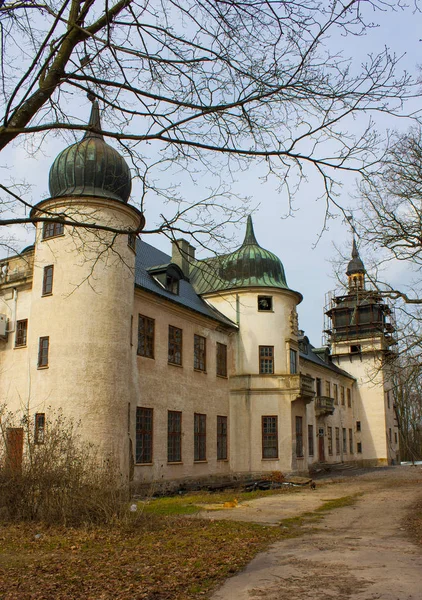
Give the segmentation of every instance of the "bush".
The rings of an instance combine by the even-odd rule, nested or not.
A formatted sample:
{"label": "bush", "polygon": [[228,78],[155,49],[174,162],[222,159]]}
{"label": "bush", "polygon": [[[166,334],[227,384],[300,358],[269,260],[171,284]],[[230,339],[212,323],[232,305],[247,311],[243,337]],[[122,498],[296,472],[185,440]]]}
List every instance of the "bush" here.
{"label": "bush", "polygon": [[[29,415],[19,418],[2,406],[0,410],[0,493],[0,520],[34,520],[53,524],[76,525],[91,523],[108,523],[120,519],[128,510],[128,486],[122,479],[113,457],[102,458],[99,449],[82,441],[78,426],[58,412],[52,415],[43,425],[43,429],[35,433],[34,420]],[[11,444],[12,434],[23,440],[23,444]]]}

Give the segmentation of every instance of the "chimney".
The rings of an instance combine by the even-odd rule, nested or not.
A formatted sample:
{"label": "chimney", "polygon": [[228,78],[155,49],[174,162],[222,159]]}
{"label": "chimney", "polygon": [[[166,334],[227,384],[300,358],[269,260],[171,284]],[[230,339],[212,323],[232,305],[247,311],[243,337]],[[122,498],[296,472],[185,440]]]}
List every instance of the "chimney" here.
{"label": "chimney", "polygon": [[195,256],[195,248],[189,244],[189,242],[183,239],[179,239],[172,242],[172,262],[178,266],[182,271],[185,277],[189,279],[190,266]]}

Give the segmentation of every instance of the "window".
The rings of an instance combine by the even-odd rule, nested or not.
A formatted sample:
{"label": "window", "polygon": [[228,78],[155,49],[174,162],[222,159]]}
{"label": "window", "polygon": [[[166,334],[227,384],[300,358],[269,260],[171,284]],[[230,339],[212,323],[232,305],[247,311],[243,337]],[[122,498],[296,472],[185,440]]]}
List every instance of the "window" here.
{"label": "window", "polygon": [[166,290],[174,294],[178,295],[179,293],[179,279],[167,273],[166,278],[166,285],[165,283]]}
{"label": "window", "polygon": [[43,413],[36,413],[35,416],[35,422],[34,441],[36,444],[40,444],[44,443],[45,437],[45,414]]}
{"label": "window", "polygon": [[134,233],[129,233],[128,236],[128,245],[131,249],[135,251],[136,249],[136,234]]}
{"label": "window", "polygon": [[341,404],[343,406],[345,406],[345,390],[344,386],[341,386],[340,390]]}
{"label": "window", "polygon": [[350,348],[350,353],[354,354],[362,352],[361,351],[361,345],[351,345]]}
{"label": "window", "polygon": [[388,390],[387,395],[387,404],[389,410],[390,408],[390,394]]}
{"label": "window", "polygon": [[342,431],[343,450],[343,454],[347,454],[347,432],[346,428],[343,428]]}
{"label": "window", "polygon": [[43,296],[52,294],[53,280],[53,272],[54,268],[52,264],[48,266],[44,267],[43,276],[42,294]]}
{"label": "window", "polygon": [[15,347],[19,347],[26,346],[27,342],[27,335],[28,321],[29,320],[26,319],[22,320],[18,320],[16,324]]}
{"label": "window", "polygon": [[216,349],[216,373],[218,376],[227,377],[227,345],[223,344],[217,342]]}
{"label": "window", "polygon": [[359,442],[357,444],[357,453],[361,454],[362,452],[362,444],[363,443]]}
{"label": "window", "polygon": [[360,421],[356,421],[356,431],[360,432],[361,430],[361,423]]}
{"label": "window", "polygon": [[136,407],[136,463],[141,464],[148,464],[152,463],[153,433],[153,408]]}
{"label": "window", "polygon": [[194,370],[206,371],[206,340],[204,337],[194,334]]}
{"label": "window", "polygon": [[274,346],[259,346],[259,374],[274,374]]}
{"label": "window", "polygon": [[332,455],[333,453],[333,444],[332,427],[327,427],[328,448],[328,450],[329,455]]}
{"label": "window", "polygon": [[258,296],[258,311],[272,311],[273,309],[273,298],[270,296]]}
{"label": "window", "polygon": [[278,458],[278,416],[262,416],[262,455],[263,459],[274,459]]}
{"label": "window", "polygon": [[398,442],[398,434],[399,433],[395,432],[394,433],[395,444],[399,443]]}
{"label": "window", "polygon": [[298,371],[297,356],[297,352],[296,350],[290,349],[290,373],[295,375]]}
{"label": "window", "polygon": [[225,416],[217,416],[217,460],[227,460],[228,456],[228,451],[227,417]]}
{"label": "window", "polygon": [[347,391],[347,405],[350,409],[352,405],[351,398],[351,389],[348,388]]}
{"label": "window", "polygon": [[47,367],[48,365],[49,343],[49,337],[41,337],[39,339],[38,362],[38,368]]}
{"label": "window", "polygon": [[334,404],[337,405],[338,405],[338,385],[336,384],[333,385]]}
{"label": "window", "polygon": [[206,415],[202,414],[194,413],[194,461],[206,461]]}
{"label": "window", "polygon": [[326,381],[325,386],[326,387],[325,394],[328,397],[330,397],[331,390],[331,386],[329,381]]}
{"label": "window", "polygon": [[168,363],[181,366],[182,364],[182,329],[173,326],[169,326],[168,339]]}
{"label": "window", "polygon": [[322,383],[320,378],[317,378],[316,381],[316,396],[319,397],[322,395]]}
{"label": "window", "polygon": [[168,462],[182,462],[182,432],[181,428],[182,422],[182,413],[179,411],[168,411],[168,456],[167,458]]}
{"label": "window", "polygon": [[349,429],[349,450],[350,454],[353,454],[353,433],[352,429]]}
{"label": "window", "polygon": [[308,425],[308,454],[309,456],[313,456],[314,454],[314,442],[313,425]]}
{"label": "window", "polygon": [[295,418],[296,434],[296,456],[299,457],[303,457],[303,420],[301,416],[296,416]]}
{"label": "window", "polygon": [[154,319],[149,318],[139,314],[138,325],[138,344],[137,353],[138,355],[150,358],[154,358],[154,341],[155,323]]}
{"label": "window", "polygon": [[336,454],[339,455],[340,453],[340,431],[339,427],[336,427],[335,429],[335,433],[336,439],[335,437],[336,447]]}
{"label": "window", "polygon": [[45,222],[43,228],[43,239],[53,238],[64,234],[64,226],[62,223],[52,222]]}
{"label": "window", "polygon": [[389,428],[389,441],[391,444],[392,440],[392,430],[393,429]]}

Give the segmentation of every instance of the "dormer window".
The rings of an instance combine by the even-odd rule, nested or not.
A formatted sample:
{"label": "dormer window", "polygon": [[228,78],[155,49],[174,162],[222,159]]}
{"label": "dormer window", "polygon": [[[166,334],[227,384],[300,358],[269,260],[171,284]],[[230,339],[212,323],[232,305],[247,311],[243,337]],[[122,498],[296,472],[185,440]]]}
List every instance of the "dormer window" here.
{"label": "dormer window", "polygon": [[185,279],[183,273],[179,267],[173,263],[168,263],[168,264],[151,267],[147,270],[156,282],[166,291],[176,295],[179,295],[180,280]]}
{"label": "dormer window", "polygon": [[179,294],[179,279],[170,274],[167,274],[166,279],[166,290],[174,294]]}
{"label": "dormer window", "polygon": [[258,311],[272,311],[273,309],[273,300],[272,296],[258,296]]}

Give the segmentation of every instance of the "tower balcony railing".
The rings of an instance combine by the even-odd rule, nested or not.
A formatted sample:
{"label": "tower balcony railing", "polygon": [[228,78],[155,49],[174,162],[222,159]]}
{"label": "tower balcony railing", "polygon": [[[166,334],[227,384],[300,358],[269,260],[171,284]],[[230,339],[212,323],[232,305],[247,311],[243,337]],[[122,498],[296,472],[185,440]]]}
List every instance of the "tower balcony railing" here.
{"label": "tower balcony railing", "polygon": [[315,412],[317,416],[330,415],[334,413],[335,406],[334,405],[334,398],[329,397],[325,396],[317,396],[315,399]]}

